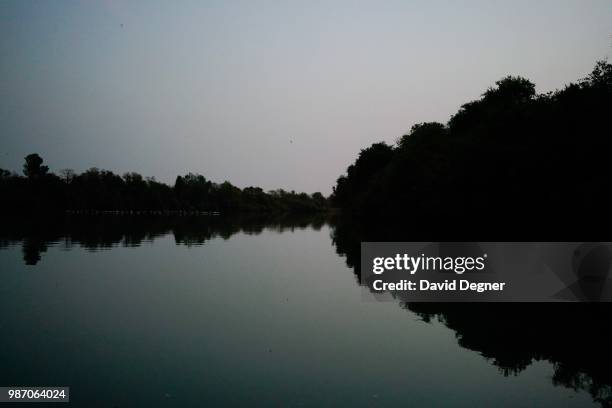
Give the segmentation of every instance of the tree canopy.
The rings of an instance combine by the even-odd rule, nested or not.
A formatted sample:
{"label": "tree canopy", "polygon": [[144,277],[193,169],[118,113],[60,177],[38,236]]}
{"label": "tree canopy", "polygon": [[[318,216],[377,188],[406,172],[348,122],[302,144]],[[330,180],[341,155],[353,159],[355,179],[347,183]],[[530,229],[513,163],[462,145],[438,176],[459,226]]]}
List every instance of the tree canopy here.
{"label": "tree canopy", "polygon": [[[409,133],[399,138],[394,147],[379,142],[364,150],[338,179],[331,198],[333,204],[354,215],[385,217],[393,217],[395,221],[427,222],[440,227],[453,225],[486,227],[492,229],[503,226],[517,228],[531,222],[554,224],[570,221],[578,223],[590,218],[604,219],[608,210],[607,187],[612,183],[612,175],[608,164],[612,145],[610,130],[610,113],[612,109],[612,65],[601,60],[587,77],[556,92],[537,94],[533,83],[522,77],[508,76],[498,81],[478,99],[465,104],[445,123],[423,123],[414,125]],[[580,214],[580,220],[567,218],[569,214]]]}
{"label": "tree canopy", "polygon": [[142,211],[237,212],[313,212],[327,210],[327,199],[319,192],[312,194],[289,192],[278,190],[266,192],[257,187],[238,188],[227,181],[220,184],[209,181],[202,175],[190,173],[177,177],[173,187],[130,171],[122,176],[109,171],[93,167],[79,174],[70,169],[62,169],[59,177],[50,171],[38,154],[34,153],[26,156],[23,170],[26,178],[0,168],[0,209],[17,212],[34,211],[40,212],[65,211]]}

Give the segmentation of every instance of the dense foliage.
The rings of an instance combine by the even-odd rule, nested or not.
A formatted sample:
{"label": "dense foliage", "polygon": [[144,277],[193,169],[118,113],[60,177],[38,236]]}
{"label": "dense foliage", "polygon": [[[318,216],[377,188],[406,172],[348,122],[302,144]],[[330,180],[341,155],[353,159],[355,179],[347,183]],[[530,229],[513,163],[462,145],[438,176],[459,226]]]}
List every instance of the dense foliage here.
{"label": "dense foliage", "polygon": [[7,211],[61,211],[65,210],[84,211],[200,211],[237,212],[251,211],[268,212],[311,212],[324,210],[327,206],[327,199],[319,192],[312,194],[288,192],[281,189],[267,192],[257,187],[238,188],[227,181],[219,184],[207,180],[204,176],[190,173],[184,176],[178,176],[174,186],[169,186],[152,178],[144,178],[138,173],[126,173],[122,177],[110,171],[92,168],[80,174],[76,174],[71,170],[62,170],[59,176],[49,172],[48,167],[42,165],[43,161],[38,154],[31,154],[26,157],[22,176],[0,169],[0,209]]}
{"label": "dense foliage", "polygon": [[393,146],[378,142],[361,151],[357,159],[338,180],[331,198],[334,205],[354,215],[392,216],[397,222],[425,223],[448,226],[524,227],[526,222],[559,225],[569,222],[604,221],[608,208],[608,189],[612,181],[612,171],[609,164],[612,141],[610,127],[612,116],[612,64],[599,61],[589,76],[558,91],[545,94],[536,94],[534,84],[524,78],[508,76],[484,93],[480,99],[464,104],[447,124],[427,123],[417,124]]}

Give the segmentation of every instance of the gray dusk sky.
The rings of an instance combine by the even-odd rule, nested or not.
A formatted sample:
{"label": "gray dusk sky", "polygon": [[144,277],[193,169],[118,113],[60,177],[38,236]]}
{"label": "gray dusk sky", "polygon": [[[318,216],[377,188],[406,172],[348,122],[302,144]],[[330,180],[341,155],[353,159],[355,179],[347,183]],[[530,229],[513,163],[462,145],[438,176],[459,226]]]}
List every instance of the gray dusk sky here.
{"label": "gray dusk sky", "polygon": [[612,0],[404,1],[135,1],[105,0],[55,1],[1,0],[0,5],[0,167],[20,171],[25,154],[39,152],[54,172],[67,167],[80,171],[93,166],[118,172],[135,171],[171,183],[177,174],[197,172],[216,182],[228,180],[237,185],[328,193],[336,179],[354,159],[360,149],[380,140],[392,142],[418,121],[445,121],[463,103],[476,98],[499,78],[508,74],[523,75],[536,83],[539,92],[553,90],[588,74],[596,61],[612,55]]}

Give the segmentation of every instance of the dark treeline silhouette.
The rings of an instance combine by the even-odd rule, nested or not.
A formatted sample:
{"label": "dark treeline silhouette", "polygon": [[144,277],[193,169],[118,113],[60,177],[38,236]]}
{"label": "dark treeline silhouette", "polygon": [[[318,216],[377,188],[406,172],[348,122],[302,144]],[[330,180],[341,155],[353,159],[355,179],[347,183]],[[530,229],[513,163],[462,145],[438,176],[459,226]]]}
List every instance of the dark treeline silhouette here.
{"label": "dark treeline silhouette", "polygon": [[[424,123],[416,125],[393,146],[378,142],[361,151],[357,159],[338,180],[331,198],[332,204],[344,210],[334,221],[332,239],[337,253],[344,258],[361,284],[360,243],[367,241],[438,241],[573,240],[608,241],[610,227],[608,188],[612,183],[612,171],[609,166],[612,143],[609,120],[612,109],[612,64],[599,61],[589,76],[556,92],[538,95],[531,81],[518,77],[506,77],[484,93],[480,99],[466,104],[446,123]],[[606,303],[528,304],[407,303],[400,293],[391,293],[398,303],[428,322],[437,320],[454,331],[461,346],[477,352],[500,369],[502,375],[517,375],[534,362],[544,360],[554,365],[552,381],[555,385],[587,391],[595,401],[606,407],[612,406],[612,378],[609,363],[612,359],[611,305]]]}
{"label": "dark treeline silhouette", "polygon": [[477,100],[465,104],[447,123],[418,123],[393,146],[380,142],[362,150],[356,160],[338,180],[331,198],[333,204],[354,216],[371,219],[375,215],[380,223],[384,217],[393,217],[393,223],[409,223],[413,232],[431,232],[436,241],[456,230],[471,234],[507,232],[546,226],[548,233],[560,240],[559,232],[571,227],[584,228],[607,223],[609,207],[608,188],[612,183],[612,170],[609,165],[612,146],[610,115],[612,111],[612,64],[599,61],[589,76],[558,91],[545,94],[536,94],[534,84],[524,78],[509,76],[499,81]]}
{"label": "dark treeline silhouette", "polygon": [[68,250],[75,246],[94,251],[112,248],[117,246],[136,247],[172,233],[177,244],[191,246],[201,245],[214,238],[229,239],[233,234],[241,233],[257,235],[265,230],[281,232],[307,228],[320,229],[327,221],[326,213],[308,214],[268,213],[263,214],[243,213],[227,217],[172,216],[162,217],[145,215],[138,217],[131,216],[91,215],[68,215],[60,217],[20,217],[0,218],[0,249],[13,245],[21,245],[25,265],[36,265],[50,246],[60,246]]}
{"label": "dark treeline silhouette", "polygon": [[312,194],[290,192],[280,189],[267,192],[258,187],[239,188],[226,181],[220,184],[211,182],[201,175],[191,173],[177,177],[173,187],[157,181],[153,178],[145,178],[137,173],[127,173],[121,176],[110,171],[92,168],[80,174],[68,169],[62,170],[59,175],[51,173],[38,154],[31,154],[26,157],[22,176],[0,168],[0,210],[21,212],[28,211],[44,212],[69,210],[81,211],[216,211],[225,213],[234,212],[313,212],[325,210],[327,206],[327,199],[319,192]]}

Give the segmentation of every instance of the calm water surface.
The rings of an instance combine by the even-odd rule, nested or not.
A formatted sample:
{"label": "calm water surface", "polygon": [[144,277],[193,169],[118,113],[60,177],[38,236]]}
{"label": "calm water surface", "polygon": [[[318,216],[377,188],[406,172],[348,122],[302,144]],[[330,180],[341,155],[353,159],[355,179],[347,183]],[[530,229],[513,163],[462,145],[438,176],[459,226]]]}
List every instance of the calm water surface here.
{"label": "calm water surface", "polygon": [[124,227],[125,221],[114,222],[110,232],[107,222],[80,220],[70,227],[44,228],[42,232],[14,230],[4,233],[0,255],[1,287],[0,385],[70,385],[72,406],[132,407],[137,406],[390,406],[588,406],[595,403],[589,392],[553,384],[553,365],[545,360],[532,362],[517,375],[505,373],[480,353],[460,346],[455,332],[434,319],[428,323],[396,302],[378,302],[371,299],[337,250],[332,239],[333,228],[326,223],[223,225],[227,221],[199,222],[196,226],[145,228]]}

